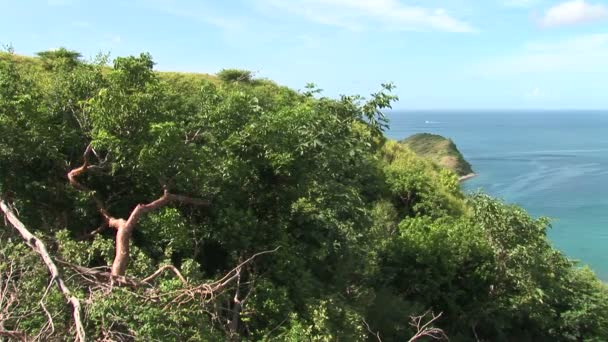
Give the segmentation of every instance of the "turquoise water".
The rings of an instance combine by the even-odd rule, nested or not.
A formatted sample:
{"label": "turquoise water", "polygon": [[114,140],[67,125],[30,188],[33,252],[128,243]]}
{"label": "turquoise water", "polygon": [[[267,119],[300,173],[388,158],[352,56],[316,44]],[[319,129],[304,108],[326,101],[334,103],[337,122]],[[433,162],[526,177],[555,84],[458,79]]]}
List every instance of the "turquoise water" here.
{"label": "turquoise water", "polygon": [[419,132],[430,132],[452,138],[465,157],[472,165],[478,176],[464,183],[464,190],[471,191],[481,189],[487,193],[511,203],[516,203],[527,209],[533,216],[548,216],[554,220],[549,235],[554,245],[570,257],[590,266],[602,280],[608,280],[608,112],[563,111],[545,112],[504,111],[452,112],[429,111],[423,112],[395,112],[389,114],[391,129],[386,133],[390,138],[400,139]]}

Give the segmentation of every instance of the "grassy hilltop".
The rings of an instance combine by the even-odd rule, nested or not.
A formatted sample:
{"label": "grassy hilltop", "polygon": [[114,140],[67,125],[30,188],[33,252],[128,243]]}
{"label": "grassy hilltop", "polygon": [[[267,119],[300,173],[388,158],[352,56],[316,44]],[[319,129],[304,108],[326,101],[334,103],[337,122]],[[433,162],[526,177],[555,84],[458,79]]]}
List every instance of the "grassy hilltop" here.
{"label": "grassy hilltop", "polygon": [[400,142],[408,147],[414,152],[420,156],[431,159],[434,162],[441,166],[449,169],[453,171],[460,177],[474,173],[470,164],[465,159],[452,140],[442,136],[428,133],[420,133],[411,136],[401,141]]}

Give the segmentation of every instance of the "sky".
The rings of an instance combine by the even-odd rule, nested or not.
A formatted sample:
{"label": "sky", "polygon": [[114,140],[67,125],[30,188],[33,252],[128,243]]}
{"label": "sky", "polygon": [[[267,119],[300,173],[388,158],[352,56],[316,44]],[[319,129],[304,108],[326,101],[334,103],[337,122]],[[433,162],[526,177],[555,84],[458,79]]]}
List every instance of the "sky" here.
{"label": "sky", "polygon": [[129,1],[107,0],[90,1],[64,0],[0,0],[0,44],[13,47],[17,54],[33,55],[37,52],[62,47],[78,51],[86,58],[91,58],[101,51],[115,57],[151,52],[158,70],[215,73],[224,68],[239,68],[254,71],[257,77],[267,78],[296,89],[303,89],[308,82],[315,83],[328,96],[359,94],[365,96],[378,90],[383,82],[394,82],[400,101],[393,107],[402,109],[608,109],[608,0],[269,0],[135,0]]}

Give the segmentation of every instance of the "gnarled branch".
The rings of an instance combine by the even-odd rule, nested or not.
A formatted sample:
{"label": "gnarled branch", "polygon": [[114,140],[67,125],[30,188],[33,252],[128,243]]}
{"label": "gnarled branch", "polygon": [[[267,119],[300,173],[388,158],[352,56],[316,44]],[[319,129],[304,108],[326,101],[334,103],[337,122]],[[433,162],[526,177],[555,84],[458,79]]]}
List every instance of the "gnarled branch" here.
{"label": "gnarled branch", "polygon": [[[93,165],[90,165],[89,158],[91,152],[94,152],[92,144],[88,144],[83,155],[83,164],[80,166],[69,171],[67,175],[68,180],[71,186],[78,190],[85,192],[91,192],[91,189],[90,189],[78,181],[77,177],[83,174],[88,170],[97,166]],[[99,211],[103,217],[105,222],[99,228],[95,230],[95,233],[98,233],[106,227],[111,225],[109,224],[111,219],[113,219],[109,214],[105,207],[103,203],[97,196],[93,195],[92,197]]]}
{"label": "gnarled branch", "polygon": [[[124,276],[126,271],[129,260],[130,238],[141,217],[145,214],[163,207],[172,202],[177,202],[190,205],[205,206],[209,206],[209,201],[171,193],[165,188],[162,196],[152,202],[145,204],[138,204],[131,212],[127,219],[113,217],[109,213],[100,199],[93,195],[93,198],[97,205],[99,211],[104,219],[104,223],[94,231],[99,232],[107,226],[113,228],[117,231],[115,245],[115,257],[112,265],[111,274],[116,277]],[[67,177],[71,185],[75,188],[82,191],[92,191],[88,188],[79,182],[77,177],[83,174],[93,166],[89,165],[89,160],[90,154],[94,151],[90,143],[84,152],[82,165],[68,172]]]}
{"label": "gnarled branch", "polygon": [[163,194],[160,198],[146,204],[138,204],[130,214],[127,220],[110,218],[109,225],[117,230],[116,241],[116,247],[115,258],[112,267],[112,275],[117,276],[121,276],[125,274],[129,259],[129,249],[131,235],[136,226],[143,215],[150,212],[161,208],[172,202],[177,202],[194,205],[200,205],[204,206],[209,205],[209,201],[188,197],[187,196],[171,194],[166,188]]}

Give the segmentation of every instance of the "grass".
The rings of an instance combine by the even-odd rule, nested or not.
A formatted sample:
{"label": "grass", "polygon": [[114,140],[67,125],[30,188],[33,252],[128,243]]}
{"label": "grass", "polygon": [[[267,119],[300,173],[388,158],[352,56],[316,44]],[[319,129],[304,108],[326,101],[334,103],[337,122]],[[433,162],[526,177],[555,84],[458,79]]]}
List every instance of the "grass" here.
{"label": "grass", "polygon": [[[173,72],[157,71],[161,79],[168,82],[177,84],[184,83],[198,83],[202,81],[210,81],[217,84],[220,83],[219,78],[212,74],[200,73]],[[36,56],[24,56],[0,51],[0,62],[5,61],[11,61],[16,63],[22,70],[34,72],[44,72],[44,64],[41,58]]]}
{"label": "grass", "polygon": [[439,135],[427,133],[419,133],[402,140],[401,143],[407,146],[418,155],[429,159],[441,166],[449,169],[455,172],[457,175],[462,176],[473,173],[471,166],[464,158],[452,140]]}

